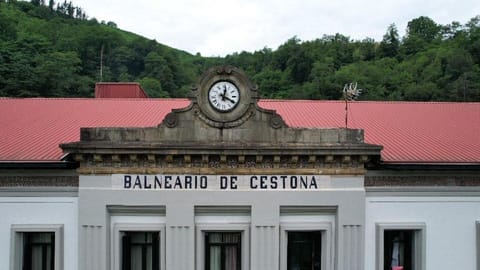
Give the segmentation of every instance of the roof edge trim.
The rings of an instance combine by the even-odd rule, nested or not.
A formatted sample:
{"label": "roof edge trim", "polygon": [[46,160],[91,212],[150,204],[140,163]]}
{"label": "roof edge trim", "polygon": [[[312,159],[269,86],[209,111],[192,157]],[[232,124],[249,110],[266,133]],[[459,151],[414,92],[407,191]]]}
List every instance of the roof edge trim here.
{"label": "roof edge trim", "polygon": [[447,171],[480,171],[480,163],[377,163],[375,164],[371,164],[366,168],[369,170],[395,170],[399,171],[416,170],[424,170]]}
{"label": "roof edge trim", "polygon": [[0,169],[20,169],[18,168],[25,169],[74,169],[78,168],[78,163],[70,161],[0,161]]}

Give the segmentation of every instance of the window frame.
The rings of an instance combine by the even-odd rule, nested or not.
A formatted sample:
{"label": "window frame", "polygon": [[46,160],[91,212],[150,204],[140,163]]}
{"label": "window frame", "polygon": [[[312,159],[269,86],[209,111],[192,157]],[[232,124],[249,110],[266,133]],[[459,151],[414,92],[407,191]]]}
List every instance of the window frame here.
{"label": "window frame", "polygon": [[480,270],[480,220],[477,220],[476,223],[476,269],[479,270]]}
{"label": "window frame", "polygon": [[415,223],[376,223],[376,270],[383,270],[384,264],[384,235],[385,231],[394,230],[404,230],[413,231],[413,236],[414,240],[415,250],[414,258],[412,258],[413,262],[414,270],[422,270],[426,269],[426,223]]}
{"label": "window frame", "polygon": [[333,224],[330,222],[311,222],[297,223],[291,222],[293,223],[280,223],[280,270],[287,270],[288,252],[288,232],[297,232],[320,231],[322,240],[321,247],[321,270],[334,270],[334,252],[335,246]]}
{"label": "window frame", "polygon": [[54,243],[54,270],[63,270],[63,244],[64,240],[63,235],[63,224],[11,224],[10,263],[10,270],[22,270],[23,262],[23,243],[25,233],[54,233],[55,242]]}
{"label": "window frame", "polygon": [[[205,231],[204,234],[205,235],[205,239],[209,239],[209,240],[205,240],[205,268],[209,268],[208,265],[210,261],[209,255],[211,255],[211,247],[213,246],[220,247],[221,252],[220,253],[221,261],[221,265],[223,265],[225,261],[226,251],[226,247],[230,246],[234,246],[238,249],[236,249],[237,257],[237,266],[241,266],[237,269],[241,269],[242,254],[241,253],[242,249],[241,240],[242,242],[241,236],[241,232],[233,232],[227,231],[229,232],[221,231]],[[237,243],[227,243],[223,242],[223,238],[226,234],[235,234],[240,236],[239,238],[239,242]],[[220,234],[222,237],[222,241],[219,243],[213,243],[210,241],[209,235],[211,234]]]}
{"label": "window frame", "polygon": [[112,254],[112,269],[117,270],[122,270],[121,263],[122,265],[122,241],[121,237],[123,232],[158,232],[160,240],[159,247],[159,257],[160,261],[159,264],[160,270],[165,270],[165,250],[166,246],[165,241],[165,223],[113,223],[113,235],[111,244],[112,246],[111,250]]}
{"label": "window frame", "polygon": [[241,251],[241,270],[247,270],[251,268],[249,262],[250,260],[249,255],[250,241],[249,243],[250,233],[249,229],[251,224],[244,223],[228,224],[216,223],[208,224],[202,223],[200,224],[196,224],[196,269],[201,270],[205,270],[206,254],[205,232],[237,232],[241,234],[241,239],[240,243]]}

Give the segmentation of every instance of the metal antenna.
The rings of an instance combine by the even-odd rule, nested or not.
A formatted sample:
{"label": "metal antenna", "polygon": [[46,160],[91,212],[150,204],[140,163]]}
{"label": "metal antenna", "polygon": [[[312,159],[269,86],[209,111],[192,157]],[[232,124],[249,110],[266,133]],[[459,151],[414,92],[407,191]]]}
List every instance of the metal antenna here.
{"label": "metal antenna", "polygon": [[103,43],[101,47],[100,58],[100,82],[103,82],[103,58],[104,46]]}
{"label": "metal antenna", "polygon": [[357,89],[357,82],[354,83],[346,84],[345,83],[343,90],[343,94],[345,102],[345,128],[348,128],[348,101],[352,101],[359,97],[359,96],[361,93],[362,89]]}

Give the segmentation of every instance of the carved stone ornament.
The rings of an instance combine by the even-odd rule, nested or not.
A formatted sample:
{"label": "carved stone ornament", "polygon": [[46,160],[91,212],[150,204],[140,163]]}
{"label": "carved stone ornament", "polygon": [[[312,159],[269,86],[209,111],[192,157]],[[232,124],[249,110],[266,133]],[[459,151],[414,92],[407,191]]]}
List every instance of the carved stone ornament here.
{"label": "carved stone ornament", "polygon": [[175,113],[169,113],[165,118],[163,121],[163,122],[167,127],[172,128],[176,127],[178,123],[178,118]]}
{"label": "carved stone ornament", "polygon": [[286,125],[285,124],[282,118],[278,115],[275,115],[270,118],[270,126],[273,128],[277,129],[282,127]]}

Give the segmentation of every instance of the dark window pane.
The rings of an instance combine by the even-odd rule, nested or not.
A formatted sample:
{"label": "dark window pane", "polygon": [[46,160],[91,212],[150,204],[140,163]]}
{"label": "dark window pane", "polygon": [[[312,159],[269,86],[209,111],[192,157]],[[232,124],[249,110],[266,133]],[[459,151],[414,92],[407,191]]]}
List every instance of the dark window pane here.
{"label": "dark window pane", "polygon": [[206,250],[205,267],[208,270],[241,270],[241,233],[237,232],[206,232],[205,235],[205,248]]}
{"label": "dark window pane", "polygon": [[288,231],[287,248],[287,270],[321,270],[321,231]]}
{"label": "dark window pane", "polygon": [[125,232],[122,241],[122,270],[159,270],[159,232]]}
{"label": "dark window pane", "polygon": [[23,233],[24,242],[23,257],[23,270],[54,270],[54,248],[55,236],[53,232],[30,232],[28,233]]}
{"label": "dark window pane", "polygon": [[396,269],[393,267],[403,267],[403,270],[413,270],[414,239],[414,230],[384,230],[384,270],[389,270]]}

